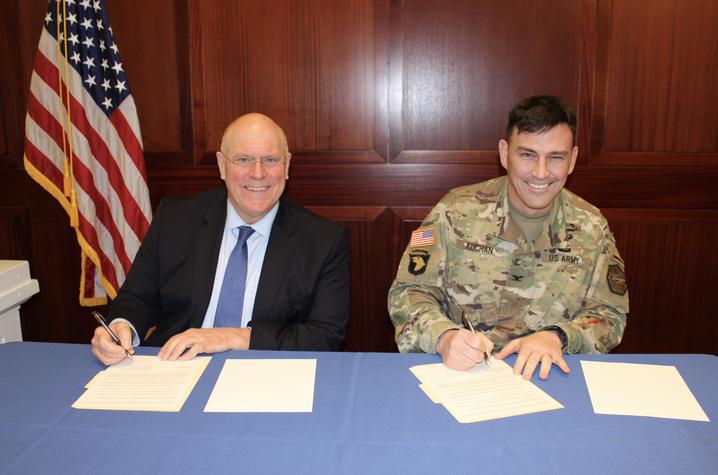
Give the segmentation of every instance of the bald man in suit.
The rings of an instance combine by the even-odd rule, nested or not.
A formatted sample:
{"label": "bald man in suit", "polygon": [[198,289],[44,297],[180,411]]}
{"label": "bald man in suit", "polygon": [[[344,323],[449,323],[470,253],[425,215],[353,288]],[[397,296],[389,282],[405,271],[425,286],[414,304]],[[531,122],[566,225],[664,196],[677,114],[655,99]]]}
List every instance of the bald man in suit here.
{"label": "bald man in suit", "polygon": [[[125,359],[125,350],[132,352],[151,327],[156,327],[142,344],[161,347],[158,357],[169,360],[193,358],[196,354],[249,349],[312,350],[339,350],[344,339],[349,311],[349,280],[347,235],[343,228],[314,214],[283,196],[291,158],[283,130],[267,116],[254,113],[239,117],[226,128],[217,157],[218,168],[226,187],[187,197],[166,198],[160,203],[150,228],[117,297],[110,305],[110,326],[120,338],[122,344],[117,346],[100,326],[96,329],[92,340],[93,354],[106,365]],[[244,260],[241,266],[236,265],[232,255],[243,244]]]}

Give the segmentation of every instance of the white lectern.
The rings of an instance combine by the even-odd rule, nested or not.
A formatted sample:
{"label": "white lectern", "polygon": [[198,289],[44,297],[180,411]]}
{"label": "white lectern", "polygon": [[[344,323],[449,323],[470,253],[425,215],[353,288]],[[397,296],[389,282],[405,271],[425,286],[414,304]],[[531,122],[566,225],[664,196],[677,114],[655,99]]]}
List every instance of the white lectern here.
{"label": "white lectern", "polygon": [[19,310],[21,304],[39,291],[39,285],[37,280],[30,278],[29,265],[27,261],[0,260],[0,344],[11,341],[22,341]]}

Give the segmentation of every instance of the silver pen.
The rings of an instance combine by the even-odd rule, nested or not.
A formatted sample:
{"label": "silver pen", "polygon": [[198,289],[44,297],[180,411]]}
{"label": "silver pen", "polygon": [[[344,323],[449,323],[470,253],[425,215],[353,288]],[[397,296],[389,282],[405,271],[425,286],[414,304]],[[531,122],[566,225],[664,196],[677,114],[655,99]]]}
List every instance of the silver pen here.
{"label": "silver pen", "polygon": [[[464,324],[472,333],[476,334],[477,332],[474,327],[472,323],[469,319],[465,312],[465,311],[462,310],[462,320]],[[490,357],[489,353],[488,352],[484,350],[484,361],[489,368],[491,366]]]}
{"label": "silver pen", "polygon": [[[95,311],[91,311],[92,316],[93,316],[109,335],[116,345],[122,346],[120,340],[116,334],[110,329],[105,319],[99,312]],[[128,350],[124,349],[125,353],[129,359],[134,360],[134,359]]]}

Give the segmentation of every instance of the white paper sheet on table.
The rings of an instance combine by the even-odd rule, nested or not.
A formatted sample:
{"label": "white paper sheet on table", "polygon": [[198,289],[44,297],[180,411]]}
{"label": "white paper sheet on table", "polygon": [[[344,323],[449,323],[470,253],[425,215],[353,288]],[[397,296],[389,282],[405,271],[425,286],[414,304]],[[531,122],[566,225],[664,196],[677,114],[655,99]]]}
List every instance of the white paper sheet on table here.
{"label": "white paper sheet on table", "polygon": [[86,390],[71,407],[78,409],[123,410],[176,412],[180,410],[212,357],[197,357],[188,361],[163,361],[155,356],[134,355],[134,360],[126,359],[119,363],[97,373],[86,386]]}
{"label": "white paper sheet on table", "polygon": [[563,408],[563,406],[531,382],[525,380],[520,376],[514,375],[511,367],[501,360],[492,360],[492,367],[487,367],[484,362],[465,372],[453,370],[440,363],[415,366],[409,369],[421,382],[420,388],[435,402],[443,404],[450,413],[461,423],[477,422],[537,412]]}
{"label": "white paper sheet on table", "polygon": [[312,412],[316,367],[316,359],[227,359],[225,363],[204,410],[206,412]]}
{"label": "white paper sheet on table", "polygon": [[604,414],[642,416],[701,421],[710,421],[679,373],[675,366],[588,361],[581,361],[582,367],[595,414]]}

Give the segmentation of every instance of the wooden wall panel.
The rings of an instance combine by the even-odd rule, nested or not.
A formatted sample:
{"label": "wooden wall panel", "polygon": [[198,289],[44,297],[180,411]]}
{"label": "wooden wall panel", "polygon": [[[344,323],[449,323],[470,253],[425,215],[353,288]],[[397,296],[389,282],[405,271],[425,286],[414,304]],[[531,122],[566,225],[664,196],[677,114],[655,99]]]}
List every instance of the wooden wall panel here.
{"label": "wooden wall panel", "polygon": [[698,0],[681,1],[659,0],[647,4],[639,0],[623,0],[611,2],[610,20],[611,30],[606,43],[609,49],[605,139],[604,151],[718,153],[718,135],[716,128],[718,117],[718,58],[715,35],[712,31],[718,21],[718,3]]}
{"label": "wooden wall panel", "polygon": [[[34,207],[28,221],[29,231],[28,235],[29,259],[31,276],[39,281],[40,293],[21,306],[21,322],[24,339],[37,341],[74,342],[89,342],[95,326],[88,309],[79,306],[80,253],[74,230],[69,227],[67,215],[59,206],[46,208]],[[101,307],[100,312],[106,311]]]}
{"label": "wooden wall panel", "polygon": [[330,0],[281,0],[238,2],[227,0],[214,2],[194,2],[191,19],[193,31],[197,31],[197,50],[202,67],[193,78],[195,98],[200,97],[204,105],[199,141],[206,146],[204,153],[218,149],[224,127],[234,118],[243,113],[254,111],[262,112],[274,118],[284,129],[295,153],[295,160],[302,160],[301,151],[345,151],[338,155],[325,155],[327,160],[340,160],[347,156],[375,161],[380,160],[381,149],[375,153],[375,142],[382,143],[377,134],[385,135],[375,116],[375,101],[379,100],[375,85],[381,67],[374,54],[382,51],[375,44],[375,9],[372,1],[355,0],[338,3]]}
{"label": "wooden wall panel", "polygon": [[560,95],[576,108],[578,104],[581,69],[580,53],[582,44],[581,29],[582,4],[571,0],[520,2],[501,2],[468,0],[452,2],[451,7],[439,0],[401,2],[400,20],[392,24],[401,28],[394,32],[392,59],[401,60],[401,75],[391,80],[401,81],[402,99],[399,111],[392,111],[392,137],[401,141],[395,153],[401,152],[398,162],[435,161],[444,162],[474,157],[465,153],[446,154],[447,151],[490,151],[489,160],[495,153],[498,139],[502,137],[508,110],[522,97],[537,93]]}
{"label": "wooden wall panel", "polygon": [[[187,71],[182,69],[186,62],[188,47],[186,27],[186,2],[171,0],[154,0],[150,2],[139,0],[124,0],[120,2],[105,1],[114,35],[137,107],[146,152],[182,152],[189,144],[190,119],[183,107],[183,100],[188,100],[188,87],[186,79]],[[149,158],[148,166],[154,165]]]}
{"label": "wooden wall panel", "polygon": [[48,3],[44,1],[36,0],[30,1],[16,1],[11,8],[17,11],[17,22],[13,22],[16,29],[15,33],[18,42],[10,41],[11,48],[18,53],[17,60],[19,69],[18,74],[21,79],[21,83],[24,87],[20,93],[20,102],[24,118],[25,102],[25,97],[29,87],[29,83],[35,56],[42,27],[42,21],[47,13]]}
{"label": "wooden wall panel", "polygon": [[[0,79],[0,167],[17,167],[20,163],[18,159],[18,115],[17,100],[19,82],[14,74],[4,74]],[[18,16],[14,5],[8,5],[4,10],[4,18],[0,19],[0,63],[5,71],[17,71],[18,65],[16,50],[14,43],[17,36],[17,22],[13,20]]]}
{"label": "wooden wall panel", "polygon": [[[567,187],[599,208],[619,208],[623,207],[680,209],[687,208],[718,208],[718,195],[713,184],[718,180],[718,167],[682,167],[676,157],[673,166],[611,166],[581,167],[577,166],[567,182]],[[619,162],[622,157],[632,158],[631,154],[615,157]],[[666,161],[672,157],[664,155]]]}
{"label": "wooden wall panel", "polygon": [[[8,148],[8,135],[6,127],[5,112],[4,101],[2,95],[0,95],[0,163],[5,163],[9,160],[10,156]],[[3,88],[2,83],[0,80],[0,90]]]}
{"label": "wooden wall panel", "polygon": [[677,352],[716,353],[718,337],[715,308],[715,284],[718,280],[718,248],[714,245],[718,233],[718,211],[698,211],[680,210],[668,211],[647,209],[643,210],[604,210],[616,238],[618,247],[625,262],[630,299],[630,311],[625,336],[617,351],[627,353],[644,352],[667,353]]}
{"label": "wooden wall panel", "polygon": [[23,236],[27,234],[26,220],[27,220],[26,210],[22,207],[14,206],[2,206],[0,209],[0,259],[11,260],[28,259],[30,253],[26,242],[23,240]]}

